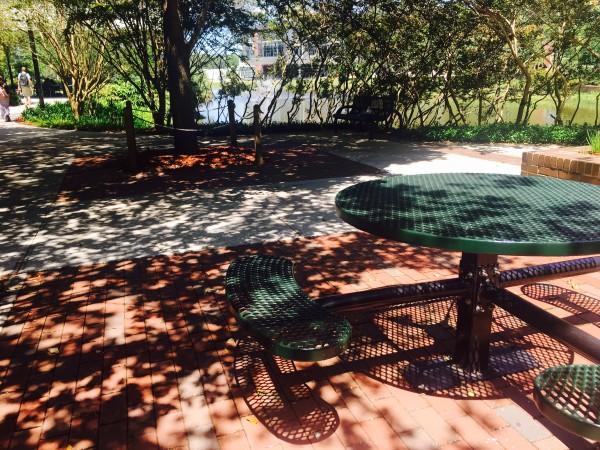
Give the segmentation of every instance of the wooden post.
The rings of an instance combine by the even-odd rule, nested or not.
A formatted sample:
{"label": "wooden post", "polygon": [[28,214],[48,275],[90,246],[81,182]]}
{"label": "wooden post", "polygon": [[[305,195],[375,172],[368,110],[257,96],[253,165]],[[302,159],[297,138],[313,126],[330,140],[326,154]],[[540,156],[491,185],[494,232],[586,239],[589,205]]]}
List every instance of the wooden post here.
{"label": "wooden post", "polygon": [[126,133],[127,147],[128,162],[130,170],[137,170],[138,161],[137,148],[136,144],[134,127],[132,106],[131,102],[127,99],[126,105],[123,111],[123,120],[124,128]]}
{"label": "wooden post", "polygon": [[255,135],[254,139],[255,143],[255,162],[257,166],[262,166],[263,162],[262,134],[261,130],[260,109],[260,105],[254,105],[253,111],[254,121],[254,129]]}
{"label": "wooden post", "polygon": [[235,102],[232,100],[228,100],[227,104],[229,117],[230,144],[233,147],[237,146],[237,132],[235,120]]}

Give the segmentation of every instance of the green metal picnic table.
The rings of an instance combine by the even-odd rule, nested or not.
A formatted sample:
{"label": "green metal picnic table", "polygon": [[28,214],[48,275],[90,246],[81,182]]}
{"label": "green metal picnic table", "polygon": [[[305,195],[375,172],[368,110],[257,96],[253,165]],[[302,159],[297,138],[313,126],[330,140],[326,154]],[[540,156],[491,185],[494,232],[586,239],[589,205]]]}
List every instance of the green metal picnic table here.
{"label": "green metal picnic table", "polygon": [[498,268],[498,255],[536,255],[549,256],[592,255],[600,253],[600,186],[551,178],[493,174],[452,173],[403,176],[394,176],[356,184],[339,192],[335,201],[338,214],[343,220],[357,228],[378,236],[416,245],[434,247],[462,252],[458,278],[410,285],[394,286],[363,292],[325,297],[318,300],[321,305],[332,310],[361,310],[450,295],[457,296],[457,331],[454,359],[464,368],[474,371],[486,371],[489,357],[489,343],[493,307],[498,305],[595,361],[600,362],[600,341],[506,290],[509,286],[591,272],[600,269],[600,257],[596,256],[503,271]]}

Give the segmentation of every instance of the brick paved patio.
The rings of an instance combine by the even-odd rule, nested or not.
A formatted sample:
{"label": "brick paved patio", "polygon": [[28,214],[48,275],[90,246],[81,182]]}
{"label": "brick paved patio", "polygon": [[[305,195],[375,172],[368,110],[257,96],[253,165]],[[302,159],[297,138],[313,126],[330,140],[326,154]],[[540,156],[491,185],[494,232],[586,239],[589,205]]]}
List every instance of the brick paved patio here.
{"label": "brick paved patio", "polygon": [[[202,157],[169,157],[169,141],[159,136],[139,136],[140,146],[155,150],[139,178],[115,169],[116,154],[125,142],[122,135],[45,130],[13,124],[0,124],[0,171],[7,183],[0,196],[3,230],[0,236],[0,282],[11,282],[11,288],[0,294],[0,448],[189,449],[331,448],[426,449],[440,448],[587,449],[591,444],[561,430],[541,418],[531,399],[532,378],[543,368],[560,363],[586,361],[556,341],[533,330],[499,308],[495,310],[490,377],[474,378],[448,364],[455,322],[453,298],[349,317],[355,330],[351,348],[339,358],[313,364],[296,364],[266,355],[254,342],[239,335],[224,304],[223,273],[233,257],[263,251],[296,260],[299,282],[311,296],[444,278],[453,275],[459,254],[411,247],[357,233],[336,218],[332,206],[334,193],[366,176],[457,171],[518,173],[522,146],[398,142],[386,136],[368,142],[362,135],[324,133],[264,136],[271,160],[262,171],[247,170],[247,156],[230,153],[218,139],[203,142]],[[600,337],[600,273],[513,289],[528,300]],[[504,268],[550,261],[543,258],[502,258]]]}
{"label": "brick paved patio", "polygon": [[[266,355],[252,340],[241,339],[224,305],[223,274],[229,262],[238,255],[263,251],[296,260],[299,281],[311,296],[449,277],[458,263],[458,254],[396,244],[359,233],[344,233],[243,247],[213,249],[32,273],[9,293],[8,304],[0,311],[6,318],[0,336],[0,448],[163,448],[178,449],[341,448],[420,449],[443,448],[467,449],[592,448],[589,443],[563,431],[541,418],[531,400],[532,379],[543,367],[585,359],[498,308],[494,317],[492,365],[503,365],[506,373],[486,379],[471,379],[448,365],[454,323],[453,298],[351,317],[355,331],[351,348],[342,357],[322,362],[296,364]],[[600,338],[600,302],[594,297],[600,288],[600,273],[523,288],[526,298]],[[503,268],[545,262],[550,258],[502,258]]]}

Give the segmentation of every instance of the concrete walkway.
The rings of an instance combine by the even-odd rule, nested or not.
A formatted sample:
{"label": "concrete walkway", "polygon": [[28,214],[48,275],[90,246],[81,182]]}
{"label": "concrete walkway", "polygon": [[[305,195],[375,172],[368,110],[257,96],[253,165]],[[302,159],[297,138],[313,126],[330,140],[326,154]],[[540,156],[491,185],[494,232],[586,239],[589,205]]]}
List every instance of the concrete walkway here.
{"label": "concrete walkway", "polygon": [[[193,190],[167,194],[151,194],[137,198],[99,200],[63,206],[54,202],[62,178],[75,155],[98,154],[118,151],[124,147],[121,133],[92,133],[41,129],[13,123],[0,125],[0,140],[3,144],[0,153],[0,174],[5,188],[0,199],[4,233],[0,237],[0,277],[16,270],[33,270],[160,254],[171,254],[211,247],[231,246],[346,231],[350,228],[336,218],[332,204],[335,193],[344,187],[367,178],[359,177],[323,179],[221,190]],[[455,145],[400,142],[384,139],[368,140],[359,134],[267,135],[266,140],[275,144],[280,140],[295,140],[305,145],[316,145],[330,152],[380,169],[389,174],[406,174],[440,172],[474,172],[519,173],[520,153],[532,147],[497,145]],[[165,145],[165,137],[142,136],[141,146]]]}
{"label": "concrete walkway", "polygon": [[[258,252],[289,257],[297,262],[296,276],[311,297],[449,277],[456,272],[459,254],[438,249],[413,247],[352,230],[334,216],[333,198],[338,189],[367,178],[360,174],[299,181],[235,186],[219,189],[148,190],[145,194],[67,201],[56,194],[73,159],[122,151],[124,135],[45,130],[4,123],[0,127],[1,210],[0,267],[6,277],[18,270],[7,291],[0,294],[0,448],[25,449],[161,449],[220,450],[305,448],[318,449],[591,449],[591,443],[564,431],[541,416],[531,401],[533,378],[545,367],[588,360],[496,307],[490,366],[505,369],[480,378],[456,369],[450,358],[455,339],[456,317],[454,299],[415,303],[372,313],[350,315],[354,334],[350,349],[339,357],[316,363],[297,363],[267,356],[253,341],[241,339],[224,300],[224,270],[234,258]],[[360,134],[267,135],[266,144],[295,141],[294,151],[301,152],[304,144],[362,162],[364,173],[413,173],[455,171],[518,173],[521,148],[509,146],[468,146],[398,142],[386,138],[368,142]],[[600,310],[597,299],[600,272],[545,284],[530,284],[518,293],[600,339]],[[502,258],[503,268],[546,262],[548,258]],[[142,136],[140,146],[168,146],[164,137]],[[345,160],[328,155],[321,162],[334,161],[341,175]]]}
{"label": "concrete walkway", "polygon": [[2,223],[2,233],[0,237],[0,278],[19,267],[39,230],[44,228],[43,224],[53,209],[54,201],[64,173],[70,164],[72,153],[64,149],[73,132],[37,129],[13,123],[0,123],[0,177],[3,188],[0,192],[0,219]]}

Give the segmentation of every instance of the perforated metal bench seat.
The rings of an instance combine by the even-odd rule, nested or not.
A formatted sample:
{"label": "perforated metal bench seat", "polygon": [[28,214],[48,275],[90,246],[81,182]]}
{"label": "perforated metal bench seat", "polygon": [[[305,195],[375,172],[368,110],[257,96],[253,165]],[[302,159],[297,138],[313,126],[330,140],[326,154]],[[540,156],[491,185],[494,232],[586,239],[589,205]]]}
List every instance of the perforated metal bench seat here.
{"label": "perforated metal bench seat", "polygon": [[315,361],[327,359],[342,353],[347,348],[351,335],[351,325],[347,320],[328,311],[314,302],[301,290],[294,277],[293,264],[290,260],[278,257],[259,255],[236,259],[228,268],[226,276],[226,295],[231,308],[240,325],[271,352],[286,359],[301,361]]}
{"label": "perforated metal bench seat", "polygon": [[600,442],[600,365],[565,365],[546,369],[536,377],[534,384],[534,400],[541,413],[556,424],[575,434]]}

